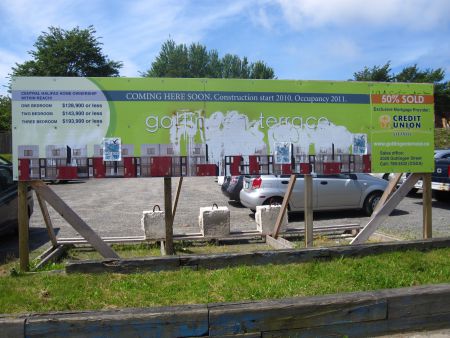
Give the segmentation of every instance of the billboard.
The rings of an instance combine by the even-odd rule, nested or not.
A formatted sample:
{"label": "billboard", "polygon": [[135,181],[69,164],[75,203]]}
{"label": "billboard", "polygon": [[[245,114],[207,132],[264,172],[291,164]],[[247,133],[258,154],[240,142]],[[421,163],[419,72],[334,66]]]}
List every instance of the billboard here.
{"label": "billboard", "polygon": [[318,173],[332,174],[350,172],[433,172],[434,129],[433,84],[267,80],[144,78],[99,78],[17,77],[12,79],[14,178],[20,180],[49,178],[68,179],[75,177],[196,176],[209,175]]}

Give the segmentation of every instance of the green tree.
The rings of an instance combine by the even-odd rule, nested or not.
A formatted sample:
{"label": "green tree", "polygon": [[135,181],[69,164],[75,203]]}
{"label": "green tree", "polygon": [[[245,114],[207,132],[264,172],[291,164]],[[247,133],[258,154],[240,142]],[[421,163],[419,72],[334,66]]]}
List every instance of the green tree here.
{"label": "green tree", "polygon": [[388,62],[382,66],[375,66],[371,68],[366,67],[361,71],[354,73],[354,80],[359,81],[376,81],[391,82],[432,83],[434,84],[435,108],[435,117],[438,122],[443,117],[448,117],[450,113],[450,81],[444,82],[445,72],[442,68],[420,70],[416,64],[404,68],[397,74],[391,74],[390,62]]}
{"label": "green tree", "polygon": [[143,76],[158,77],[163,76],[160,74],[166,74],[165,77],[188,77],[189,71],[189,63],[187,47],[183,44],[178,46],[173,40],[169,40],[162,44],[160,54],[152,64],[152,68]]}
{"label": "green tree", "polygon": [[101,44],[95,36],[96,31],[91,25],[86,29],[81,29],[77,27],[71,30],[66,30],[55,27],[49,27],[48,32],[43,32],[37,39],[34,45],[35,49],[29,52],[33,59],[17,65],[12,68],[12,76],[66,76],[70,77],[95,76],[118,76],[123,63],[110,60],[102,53]]}
{"label": "green tree", "polygon": [[171,38],[163,43],[159,54],[151,65],[150,69],[141,74],[145,77],[166,77],[213,78],[241,78],[270,79],[274,78],[274,73],[273,69],[261,61],[251,64],[245,56],[242,60],[238,55],[226,54],[221,60],[217,51],[215,50],[208,51],[206,47],[198,43],[193,43],[188,47],[184,44],[176,44]]}
{"label": "green tree", "polygon": [[12,122],[11,119],[11,97],[7,96],[0,95],[0,131],[10,131]]}
{"label": "green tree", "polygon": [[445,72],[442,68],[421,70],[417,67],[417,63],[415,65],[403,68],[403,70],[395,76],[395,81],[400,82],[425,83],[435,83],[435,93],[443,94],[448,86],[445,82],[442,82],[445,77]]}
{"label": "green tree", "polygon": [[208,53],[205,46],[198,44],[191,44],[188,51],[188,60],[189,74],[198,74],[198,77],[206,77],[208,69]]}
{"label": "green tree", "polygon": [[262,61],[258,61],[254,63],[253,63],[250,68],[250,78],[255,79],[270,79],[274,78],[275,75],[273,69],[269,67]]}
{"label": "green tree", "polygon": [[431,69],[427,69],[423,71],[419,70],[416,63],[415,65],[408,67],[403,68],[403,70],[394,77],[397,82],[405,82],[428,83],[435,83],[439,82],[443,80],[445,76],[445,72],[441,67],[435,70]]}
{"label": "green tree", "polygon": [[221,78],[222,76],[222,62],[219,57],[217,50],[212,50],[208,52],[207,70],[206,75],[207,78]]}
{"label": "green tree", "polygon": [[354,81],[369,81],[384,82],[388,82],[392,81],[393,77],[390,73],[391,73],[390,60],[385,65],[381,66],[374,66],[371,68],[366,67],[361,71],[354,73]]}
{"label": "green tree", "polygon": [[236,55],[226,54],[222,60],[222,78],[249,78],[248,61],[246,57],[242,60]]}

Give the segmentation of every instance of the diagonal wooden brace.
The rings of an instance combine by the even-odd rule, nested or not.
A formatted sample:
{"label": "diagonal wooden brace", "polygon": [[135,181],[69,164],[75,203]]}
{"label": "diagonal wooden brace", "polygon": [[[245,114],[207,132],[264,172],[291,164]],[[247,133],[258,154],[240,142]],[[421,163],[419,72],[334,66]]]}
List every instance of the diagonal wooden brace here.
{"label": "diagonal wooden brace", "polygon": [[375,211],[369,221],[363,229],[349,244],[359,244],[363,243],[369,239],[369,238],[402,200],[414,186],[417,181],[421,178],[422,174],[414,173],[407,177],[403,184],[396,190],[382,206],[381,208]]}
{"label": "diagonal wooden brace", "polygon": [[111,247],[102,240],[100,236],[90,227],[51,189],[42,181],[31,181],[30,184],[37,194],[56,210],[73,228],[105,258],[120,258]]}

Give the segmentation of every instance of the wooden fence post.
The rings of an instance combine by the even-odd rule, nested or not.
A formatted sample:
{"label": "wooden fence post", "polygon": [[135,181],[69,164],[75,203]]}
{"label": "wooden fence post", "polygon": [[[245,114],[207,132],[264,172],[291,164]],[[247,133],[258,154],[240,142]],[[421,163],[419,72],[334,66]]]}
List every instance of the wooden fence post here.
{"label": "wooden fence post", "polygon": [[423,175],[422,179],[423,199],[423,238],[426,239],[432,238],[432,198],[431,179],[431,175],[432,174],[428,173]]}
{"label": "wooden fence post", "polygon": [[305,208],[304,212],[305,232],[305,247],[313,247],[313,178],[311,174],[305,174],[304,177],[304,198]]}
{"label": "wooden fence post", "polygon": [[165,208],[164,206],[165,212],[165,239],[164,248],[165,254],[170,255],[174,255],[173,238],[173,230],[172,197],[172,181],[171,177],[164,177],[164,186]]}
{"label": "wooden fence post", "polygon": [[29,271],[29,223],[28,212],[27,195],[28,183],[23,181],[18,181],[18,216],[19,238],[19,247],[20,269],[22,272]]}

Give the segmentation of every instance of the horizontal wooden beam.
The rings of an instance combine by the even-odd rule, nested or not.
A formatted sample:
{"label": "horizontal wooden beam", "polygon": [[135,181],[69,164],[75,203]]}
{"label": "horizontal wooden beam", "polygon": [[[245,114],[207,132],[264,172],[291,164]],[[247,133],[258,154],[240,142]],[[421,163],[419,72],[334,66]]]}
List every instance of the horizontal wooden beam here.
{"label": "horizontal wooden beam", "polygon": [[56,262],[61,256],[65,254],[71,245],[58,245],[51,248],[54,249],[43,257],[35,267],[34,269],[36,270],[47,264],[51,262]]}
{"label": "horizontal wooden beam", "polygon": [[286,264],[308,262],[317,259],[328,259],[346,257],[359,257],[387,252],[413,250],[423,251],[427,250],[450,247],[450,238],[434,239],[413,241],[382,243],[376,243],[319,248],[301,249],[272,250],[242,253],[213,254],[205,255],[185,255],[131,259],[78,262],[69,262],[66,266],[66,272],[78,272],[82,273],[99,272],[131,273],[136,272],[170,270],[174,270],[184,267],[192,269],[218,269],[232,266],[278,264]]}
{"label": "horizontal wooden beam", "polygon": [[281,237],[279,237],[276,239],[269,235],[266,235],[266,243],[275,249],[292,249],[294,248],[294,244],[285,239]]}

